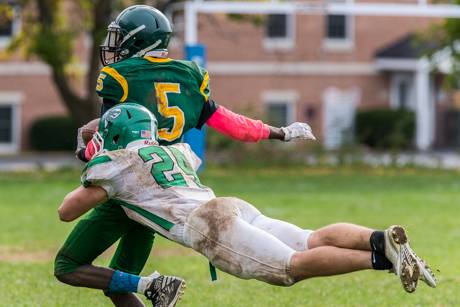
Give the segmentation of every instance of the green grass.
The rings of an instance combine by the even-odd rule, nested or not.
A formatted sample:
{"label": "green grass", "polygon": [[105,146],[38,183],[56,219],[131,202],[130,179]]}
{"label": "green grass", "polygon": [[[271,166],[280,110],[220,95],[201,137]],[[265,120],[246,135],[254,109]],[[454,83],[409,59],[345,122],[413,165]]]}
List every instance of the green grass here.
{"label": "green grass", "polygon": [[[144,271],[148,273],[156,269],[163,273],[180,275],[187,280],[188,288],[180,306],[439,306],[460,306],[460,188],[459,173],[417,170],[323,169],[294,168],[282,169],[210,169],[203,174],[202,181],[215,189],[217,195],[236,195],[252,203],[267,215],[286,220],[307,228],[316,228],[329,223],[344,221],[380,228],[397,223],[406,225],[417,253],[427,259],[438,272],[439,287],[434,290],[423,285],[412,295],[404,293],[394,275],[370,271],[335,277],[312,279],[288,288],[273,287],[260,282],[239,280],[222,272],[218,273],[218,282],[211,284],[206,259],[160,237],[156,239],[154,251]],[[58,222],[56,208],[65,194],[78,184],[78,173],[69,172],[30,174],[0,174],[0,294],[0,306],[110,306],[108,299],[95,290],[79,289],[60,284],[53,277],[53,257],[73,225]],[[108,262],[110,253],[100,258],[97,263],[104,265]]]}

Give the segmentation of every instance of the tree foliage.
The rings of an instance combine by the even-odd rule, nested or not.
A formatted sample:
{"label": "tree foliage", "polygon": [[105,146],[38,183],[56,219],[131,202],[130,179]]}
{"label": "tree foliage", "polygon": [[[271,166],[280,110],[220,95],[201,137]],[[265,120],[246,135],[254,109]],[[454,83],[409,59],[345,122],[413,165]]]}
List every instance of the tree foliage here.
{"label": "tree foliage", "polygon": [[[78,124],[82,124],[97,116],[99,108],[99,102],[94,90],[94,86],[99,68],[99,58],[98,47],[104,36],[108,22],[111,18],[113,10],[113,2],[102,0],[83,0],[75,1],[53,0],[25,0],[20,2],[22,9],[22,32],[15,39],[10,49],[22,49],[27,57],[36,57],[50,66],[52,79],[65,106],[68,111]],[[69,72],[72,66],[86,57],[75,52],[87,51],[87,62],[81,66],[88,67],[81,79],[85,80],[84,85],[77,84],[75,76],[71,76]],[[84,35],[88,37],[90,44],[89,50],[84,50],[75,44],[84,39]]]}
{"label": "tree foliage", "polygon": [[[452,70],[445,80],[447,81],[447,85],[452,88],[458,88],[460,83],[460,19],[452,18],[446,18],[440,23],[432,27],[431,30],[421,34],[420,38],[425,41],[430,41],[432,47],[425,51],[436,63],[436,53],[442,50],[447,51],[451,57],[452,61]],[[450,3],[453,4],[460,5],[460,0],[451,0]]]}
{"label": "tree foliage", "polygon": [[[166,9],[173,1],[162,0],[156,1],[126,1],[120,0],[116,1],[98,0],[24,0],[18,1],[22,9],[22,32],[13,41],[9,49],[14,50],[20,49],[28,57],[36,57],[50,66],[52,79],[64,104],[70,115],[74,118],[75,122],[81,125],[98,116],[100,107],[99,100],[94,89],[100,67],[99,60],[99,46],[106,34],[107,26],[117,13],[129,5],[143,3],[155,6],[161,10]],[[74,73],[76,64],[83,64],[84,70],[81,80],[76,80]],[[84,40],[89,40],[88,51],[78,45]],[[88,54],[83,55],[78,53],[83,51]]]}

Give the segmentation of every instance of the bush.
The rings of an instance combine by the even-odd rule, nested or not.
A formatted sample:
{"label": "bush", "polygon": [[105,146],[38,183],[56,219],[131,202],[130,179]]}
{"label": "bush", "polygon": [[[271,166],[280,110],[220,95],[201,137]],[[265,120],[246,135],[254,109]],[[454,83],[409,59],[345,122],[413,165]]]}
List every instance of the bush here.
{"label": "bush", "polygon": [[397,150],[412,147],[415,133],[415,116],[413,112],[402,110],[391,110],[385,109],[383,110],[359,111],[356,117],[356,136],[358,142],[369,146],[373,148]]}
{"label": "bush", "polygon": [[41,118],[33,122],[29,131],[30,140],[32,149],[39,151],[73,151],[76,147],[76,138],[78,126],[71,118],[62,116],[53,116],[49,117]]}

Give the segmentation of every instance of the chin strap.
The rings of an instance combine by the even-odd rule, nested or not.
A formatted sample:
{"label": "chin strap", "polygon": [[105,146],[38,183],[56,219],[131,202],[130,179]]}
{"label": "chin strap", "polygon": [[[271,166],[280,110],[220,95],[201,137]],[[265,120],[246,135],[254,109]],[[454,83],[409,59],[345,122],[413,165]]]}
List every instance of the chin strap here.
{"label": "chin strap", "polygon": [[162,42],[162,40],[160,39],[156,41],[156,42],[149,46],[139,51],[135,54],[134,53],[133,57],[141,57],[143,56],[148,52],[154,49],[159,46]]}

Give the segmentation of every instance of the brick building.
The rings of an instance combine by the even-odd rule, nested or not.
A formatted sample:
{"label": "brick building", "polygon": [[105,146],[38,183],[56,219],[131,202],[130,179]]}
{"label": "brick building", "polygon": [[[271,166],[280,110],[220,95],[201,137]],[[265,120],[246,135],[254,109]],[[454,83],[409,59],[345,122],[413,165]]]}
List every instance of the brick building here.
{"label": "brick building", "polygon": [[[275,125],[284,125],[294,121],[308,121],[327,147],[333,148],[341,144],[341,131],[352,125],[352,116],[355,108],[373,108],[377,107],[406,108],[418,112],[418,105],[428,100],[417,97],[417,87],[424,85],[429,101],[433,107],[430,114],[417,114],[424,117],[425,126],[417,128],[417,144],[420,149],[429,149],[436,143],[436,113],[450,104],[449,96],[442,91],[438,78],[428,73],[422,74],[423,62],[411,44],[412,38],[411,34],[428,29],[441,20],[421,17],[375,17],[335,15],[311,15],[279,14],[247,18],[222,14],[200,14],[198,18],[198,41],[207,46],[208,66],[211,77],[212,96],[219,103],[236,110],[250,110]],[[62,114],[65,110],[50,78],[49,69],[42,63],[35,61],[23,61],[19,55],[0,60],[0,153],[28,150],[28,130],[34,119],[52,114]],[[21,26],[19,14],[9,23],[0,25],[0,48],[4,48]],[[177,34],[171,45],[171,57],[182,58],[184,21],[179,15],[174,21]]]}

